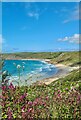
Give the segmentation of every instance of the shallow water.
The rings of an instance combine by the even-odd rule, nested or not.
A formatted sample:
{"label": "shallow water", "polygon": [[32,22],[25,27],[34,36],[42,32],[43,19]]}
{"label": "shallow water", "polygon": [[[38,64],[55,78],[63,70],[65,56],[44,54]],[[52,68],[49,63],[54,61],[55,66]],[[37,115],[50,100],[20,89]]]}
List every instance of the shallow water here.
{"label": "shallow water", "polygon": [[[7,70],[10,74],[12,76],[7,77],[8,80],[9,78],[9,82],[13,82],[13,84],[17,85],[17,82],[20,82],[20,85],[23,85],[30,84],[37,81],[41,80],[45,78],[48,78],[52,76],[57,73],[58,70],[57,69],[54,65],[50,64],[47,63],[47,62],[36,60],[5,60],[3,69],[2,70],[2,71]],[[21,67],[19,68],[16,67]]]}

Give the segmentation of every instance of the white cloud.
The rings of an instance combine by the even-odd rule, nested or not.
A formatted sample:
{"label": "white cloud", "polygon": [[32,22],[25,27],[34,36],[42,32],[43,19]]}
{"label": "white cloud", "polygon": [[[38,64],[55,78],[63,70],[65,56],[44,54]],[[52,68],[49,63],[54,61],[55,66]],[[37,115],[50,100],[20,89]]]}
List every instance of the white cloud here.
{"label": "white cloud", "polygon": [[81,44],[81,34],[74,34],[73,36],[69,37],[59,38],[58,41],[67,42],[65,41],[72,43]]}
{"label": "white cloud", "polygon": [[30,17],[36,18],[38,21],[39,17],[39,13],[35,12],[31,11],[33,12],[29,12],[26,14]]}
{"label": "white cloud", "polygon": [[74,8],[75,9],[67,13],[68,16],[67,19],[64,20],[63,23],[67,23],[71,21],[77,20],[81,20],[81,16],[80,13],[81,15],[81,10],[79,6],[79,2],[78,5]]}
{"label": "white cloud", "polygon": [[25,3],[25,7],[26,15],[32,18],[36,18],[34,19],[38,20],[40,15],[40,10],[37,4],[34,2],[33,3],[29,2],[30,3]]}
{"label": "white cloud", "polygon": [[47,2],[44,6],[43,5],[41,9],[40,6],[40,5],[35,2],[29,2],[27,3],[26,1],[25,6],[26,15],[32,18],[35,18],[37,21],[41,15],[45,13],[48,9],[48,4]]}

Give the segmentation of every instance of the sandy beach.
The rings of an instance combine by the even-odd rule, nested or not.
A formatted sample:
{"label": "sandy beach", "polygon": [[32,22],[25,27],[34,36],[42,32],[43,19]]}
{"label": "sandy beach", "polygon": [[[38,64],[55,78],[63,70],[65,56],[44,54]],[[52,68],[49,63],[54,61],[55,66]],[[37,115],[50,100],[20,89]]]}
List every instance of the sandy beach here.
{"label": "sandy beach", "polygon": [[[79,67],[80,66],[74,67],[70,67],[69,65],[59,64],[54,64],[55,67],[58,68],[58,72],[55,74],[53,74],[55,75],[49,78],[46,78],[42,80],[38,81],[38,84],[44,84],[48,85],[54,81],[58,80],[59,78],[63,78],[68,75],[70,74],[70,72],[77,69],[78,71]],[[21,59],[24,60],[36,60],[46,62],[49,64],[52,64],[50,60],[48,59]]]}
{"label": "sandy beach", "polygon": [[43,83],[47,85],[48,85],[54,81],[58,80],[59,78],[63,78],[68,75],[70,74],[70,72],[77,69],[78,71],[79,67],[80,66],[76,67],[70,67],[66,65],[60,64],[53,64],[57,67],[55,68],[58,68],[58,72],[52,77],[44,79],[39,82],[39,84],[43,84]]}
{"label": "sandy beach", "polygon": [[[53,74],[55,75],[49,78],[46,78],[37,82],[39,84],[43,84],[43,83],[47,85],[48,85],[54,81],[58,80],[59,78],[63,78],[68,75],[70,74],[70,72],[77,69],[78,71],[79,67],[80,66],[74,67],[70,67],[69,65],[59,64],[53,64],[58,70],[56,74]],[[33,60],[37,61],[35,60],[40,61],[47,62],[48,64],[52,64],[50,60],[48,59],[36,59],[32,58],[34,59],[20,59],[23,60]]]}

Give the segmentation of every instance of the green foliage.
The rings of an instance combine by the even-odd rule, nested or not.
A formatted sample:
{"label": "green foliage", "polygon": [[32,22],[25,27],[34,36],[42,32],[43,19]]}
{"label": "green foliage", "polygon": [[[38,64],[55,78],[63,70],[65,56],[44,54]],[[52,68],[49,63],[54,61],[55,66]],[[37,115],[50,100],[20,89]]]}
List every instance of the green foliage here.
{"label": "green foliage", "polygon": [[4,64],[4,61],[2,60],[0,60],[0,70],[1,70]]}
{"label": "green foliage", "polygon": [[9,58],[14,58],[12,59],[16,58],[20,58],[25,59],[25,58],[32,59],[34,58],[37,59],[35,58],[40,59],[51,59],[59,56],[62,52],[55,52],[57,53],[49,52],[38,52],[40,53],[32,52],[24,52],[20,53],[13,53],[7,54],[3,54],[3,58],[6,58],[4,59]]}

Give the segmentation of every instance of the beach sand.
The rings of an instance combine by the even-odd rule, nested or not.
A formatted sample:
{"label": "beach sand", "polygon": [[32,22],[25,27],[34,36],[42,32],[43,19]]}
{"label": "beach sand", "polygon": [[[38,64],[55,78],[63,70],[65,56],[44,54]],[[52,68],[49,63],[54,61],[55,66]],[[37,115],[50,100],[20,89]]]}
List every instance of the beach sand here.
{"label": "beach sand", "polygon": [[53,64],[57,67],[55,68],[58,68],[58,72],[52,77],[44,79],[39,82],[39,84],[44,84],[48,85],[54,81],[58,80],[59,78],[63,78],[68,75],[70,74],[70,72],[77,69],[78,71],[79,67],[80,66],[76,67],[70,67],[66,65],[60,64]]}
{"label": "beach sand", "polygon": [[[36,82],[36,83],[42,85],[40,84],[44,84],[48,85],[54,81],[58,80],[59,78],[63,78],[68,75],[70,74],[70,72],[77,69],[78,71],[79,67],[80,66],[74,67],[70,67],[69,65],[59,64],[54,64],[55,67],[58,68],[58,72],[56,74],[55,73],[53,77],[47,78],[44,79]],[[35,59],[20,59],[23,60],[37,60],[47,62],[49,65],[49,63],[52,64],[50,60],[48,59],[37,59],[33,58]]]}
{"label": "beach sand", "polygon": [[[79,67],[80,66],[74,67],[70,67],[69,65],[59,64],[54,64],[55,67],[58,68],[58,72],[56,74],[55,73],[53,77],[47,78],[44,79],[37,82],[37,83],[41,85],[42,84],[44,84],[48,85],[54,81],[58,80],[60,78],[64,78],[66,76],[70,74],[70,72],[77,69],[78,71]],[[21,59],[24,60],[38,60],[46,62],[52,64],[50,60],[48,59]]]}

